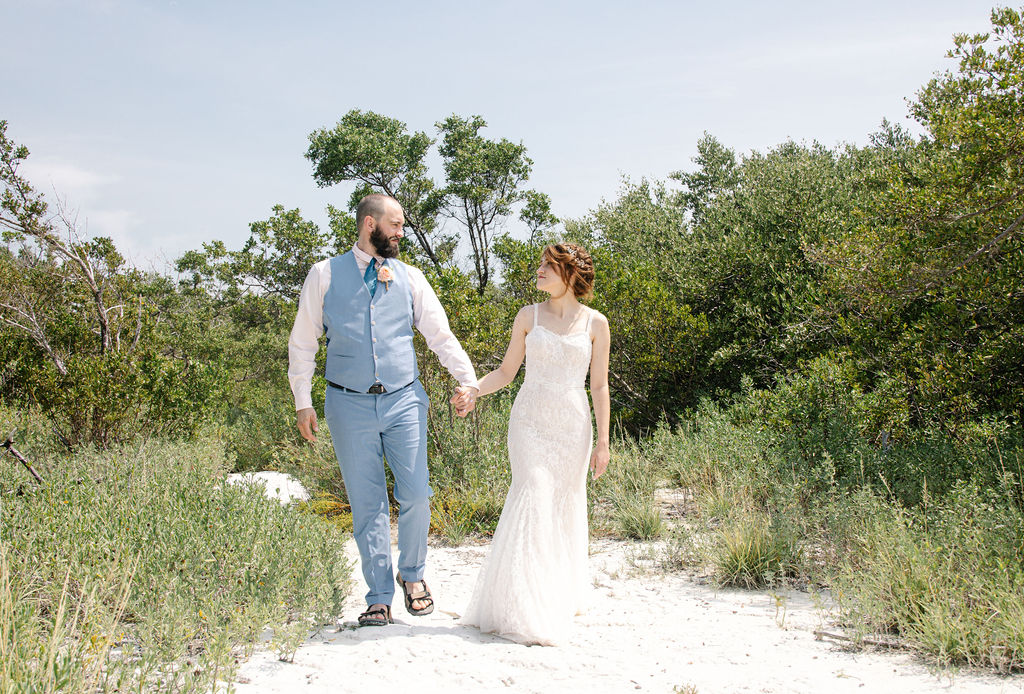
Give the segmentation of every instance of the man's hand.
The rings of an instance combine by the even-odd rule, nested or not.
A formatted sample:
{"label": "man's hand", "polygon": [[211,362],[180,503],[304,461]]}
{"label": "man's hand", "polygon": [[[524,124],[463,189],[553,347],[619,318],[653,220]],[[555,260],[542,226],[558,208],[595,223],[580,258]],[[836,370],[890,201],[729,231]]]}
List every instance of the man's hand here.
{"label": "man's hand", "polygon": [[590,464],[590,470],[592,471],[594,480],[598,478],[606,471],[610,459],[609,443],[598,443],[592,454]]}
{"label": "man's hand", "polygon": [[297,422],[298,428],[302,437],[309,441],[316,442],[317,440],[315,433],[318,429],[318,425],[316,413],[313,407],[301,409],[297,411]]}
{"label": "man's hand", "polygon": [[470,387],[460,386],[455,389],[455,393],[449,401],[455,407],[457,416],[464,417],[474,409],[479,389]]}

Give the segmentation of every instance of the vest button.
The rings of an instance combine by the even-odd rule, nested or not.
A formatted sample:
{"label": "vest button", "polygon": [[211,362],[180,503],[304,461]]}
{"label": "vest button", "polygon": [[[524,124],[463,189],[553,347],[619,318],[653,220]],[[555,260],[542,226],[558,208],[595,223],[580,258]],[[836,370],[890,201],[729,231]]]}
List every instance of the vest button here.
{"label": "vest button", "polygon": [[375,343],[377,342],[377,338],[373,338],[372,342]]}
{"label": "vest button", "polygon": [[371,304],[370,309],[373,310],[375,309],[375,305]]}
{"label": "vest button", "polygon": [[376,324],[375,321],[371,321],[371,325],[375,325]]}

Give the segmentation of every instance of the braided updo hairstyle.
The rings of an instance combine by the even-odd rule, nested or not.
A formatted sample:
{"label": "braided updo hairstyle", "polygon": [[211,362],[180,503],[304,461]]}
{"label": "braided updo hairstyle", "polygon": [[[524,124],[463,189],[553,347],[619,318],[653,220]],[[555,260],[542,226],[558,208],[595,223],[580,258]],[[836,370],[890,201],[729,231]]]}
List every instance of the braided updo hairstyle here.
{"label": "braided updo hairstyle", "polygon": [[544,247],[543,256],[549,263],[557,268],[561,277],[576,298],[589,298],[592,294],[595,273],[592,257],[586,249],[576,243],[557,243]]}

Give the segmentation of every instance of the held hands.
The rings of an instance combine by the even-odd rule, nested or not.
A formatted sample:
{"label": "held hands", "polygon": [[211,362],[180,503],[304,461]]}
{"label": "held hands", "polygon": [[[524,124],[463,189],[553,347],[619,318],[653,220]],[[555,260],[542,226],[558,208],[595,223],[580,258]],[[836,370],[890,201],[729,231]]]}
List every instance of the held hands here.
{"label": "held hands", "polygon": [[298,428],[302,437],[309,441],[316,442],[317,440],[315,433],[318,429],[318,425],[316,413],[313,407],[301,409],[297,411],[297,422]]}
{"label": "held hands", "polygon": [[455,408],[457,416],[464,417],[474,409],[479,390],[475,388],[463,386],[460,386],[455,389],[455,393],[449,401]]}
{"label": "held hands", "polygon": [[591,457],[590,466],[594,479],[599,478],[606,470],[610,460],[609,443],[598,443],[593,452]]}

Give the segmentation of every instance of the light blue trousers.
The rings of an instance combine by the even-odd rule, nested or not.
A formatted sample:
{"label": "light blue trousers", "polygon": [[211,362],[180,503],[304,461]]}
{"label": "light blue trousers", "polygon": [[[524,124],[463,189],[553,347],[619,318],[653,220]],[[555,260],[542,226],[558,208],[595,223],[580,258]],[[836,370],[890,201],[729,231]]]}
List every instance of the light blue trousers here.
{"label": "light blue trousers", "polygon": [[367,604],[391,604],[395,589],[391,557],[389,507],[384,466],[385,457],[395,479],[394,494],[399,507],[398,526],[398,568],[403,580],[413,582],[423,579],[430,517],[429,500],[432,492],[429,486],[427,462],[427,418],[428,398],[419,380],[400,390],[378,395],[346,392],[328,385],[325,406],[325,414],[352,511],[354,537],[360,553],[363,576],[369,587],[366,597]]}

